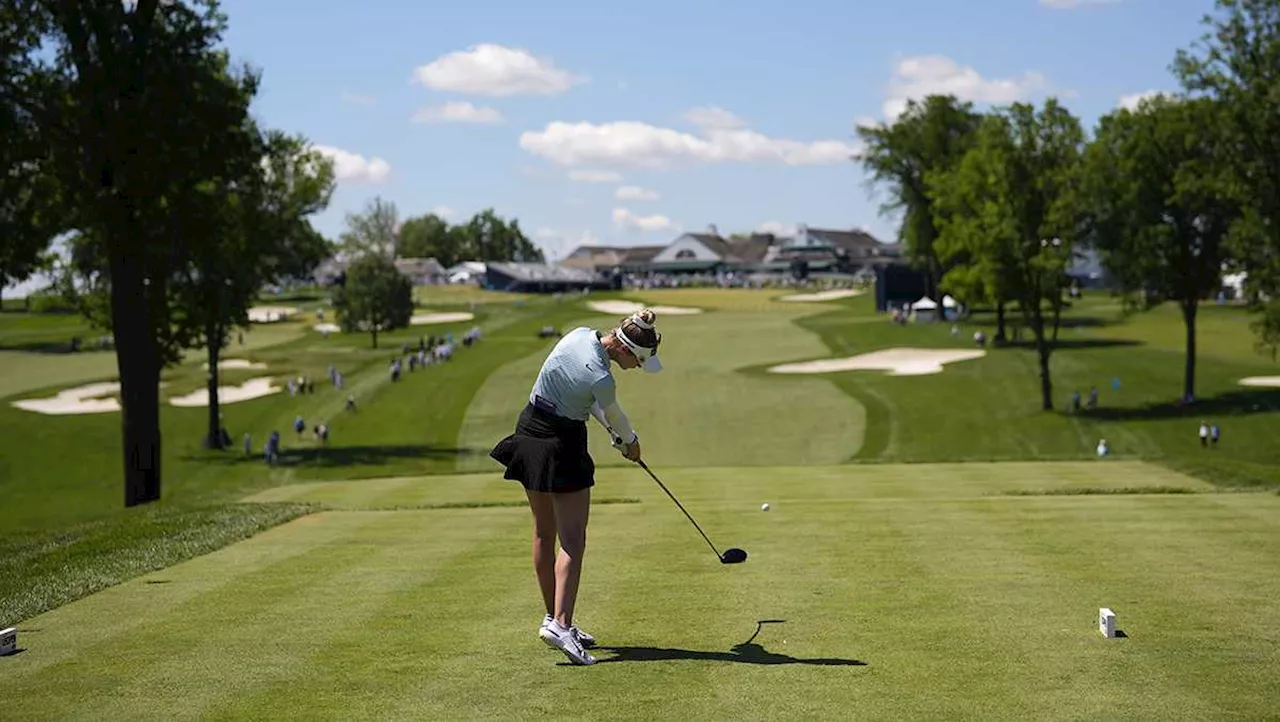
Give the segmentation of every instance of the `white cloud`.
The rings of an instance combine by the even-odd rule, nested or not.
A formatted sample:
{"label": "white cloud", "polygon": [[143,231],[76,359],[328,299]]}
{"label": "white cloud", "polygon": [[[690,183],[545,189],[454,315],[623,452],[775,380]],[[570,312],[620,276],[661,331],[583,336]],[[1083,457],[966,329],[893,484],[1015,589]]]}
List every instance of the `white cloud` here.
{"label": "white cloud", "polygon": [[622,176],[618,173],[614,171],[582,170],[575,170],[570,172],[569,176],[571,180],[579,182],[590,183],[603,183],[610,184],[622,182]]}
{"label": "white cloud", "polygon": [[440,106],[432,106],[424,107],[415,112],[412,118],[413,123],[442,123],[497,124],[503,122],[503,115],[496,109],[488,107],[476,106],[469,102],[463,101],[450,101]]}
{"label": "white cloud", "polygon": [[1039,0],[1040,5],[1056,9],[1072,9],[1081,7],[1097,5],[1114,4],[1120,2],[1120,0]]}
{"label": "white cloud", "polygon": [[1034,93],[1047,90],[1050,84],[1041,73],[1028,72],[1018,77],[985,79],[972,67],[960,65],[955,61],[942,55],[906,57],[898,62],[890,81],[888,96],[883,105],[883,113],[887,120],[896,119],[904,110],[909,99],[920,100],[932,94],[953,95],[963,101],[994,104],[1007,104],[1028,99]]}
{"label": "white cloud", "polygon": [[448,220],[456,215],[456,211],[452,208],[447,206],[442,205],[434,207],[429,212],[443,219]]}
{"label": "white cloud", "polygon": [[391,167],[387,161],[379,157],[367,157],[331,146],[321,145],[314,145],[313,149],[333,160],[336,179],[340,181],[364,181],[372,183],[380,183],[390,175]]}
{"label": "white cloud", "polygon": [[629,209],[619,207],[613,210],[612,215],[615,224],[619,227],[629,231],[643,231],[648,232],[672,229],[675,225],[667,217],[659,215],[645,216],[634,215]]}
{"label": "white cloud", "polygon": [[797,228],[794,224],[787,224],[777,221],[768,221],[759,225],[755,232],[760,233],[766,233],[781,237],[793,236],[796,232]]}
{"label": "white cloud", "polygon": [[617,188],[614,195],[615,199],[625,201],[653,201],[661,199],[658,192],[636,186],[622,186]]}
{"label": "white cloud", "polygon": [[492,96],[535,95],[550,95],[562,93],[586,80],[557,67],[550,59],[536,57],[525,49],[486,43],[473,46],[464,51],[450,53],[414,70],[414,80],[433,90]]}
{"label": "white cloud", "polygon": [[667,168],[695,163],[741,162],[746,163],[777,163],[795,166],[847,163],[858,147],[848,142],[833,140],[805,141],[769,137],[753,130],[705,128],[697,135],[636,121],[619,121],[601,124],[555,121],[540,131],[528,131],[521,134],[519,144],[525,151],[564,166],[594,165],[642,168]]}
{"label": "white cloud", "polygon": [[345,92],[341,95],[341,99],[345,102],[362,105],[372,105],[376,103],[376,97],[369,95],[362,95]]}
{"label": "white cloud", "polygon": [[1143,92],[1124,95],[1119,98],[1118,105],[1123,108],[1130,110],[1136,110],[1141,101],[1162,95],[1165,91],[1153,90],[1149,90]]}
{"label": "white cloud", "polygon": [[685,120],[701,128],[709,130],[727,130],[747,127],[745,121],[728,111],[717,106],[710,106],[706,107],[697,107],[690,110],[684,115]]}

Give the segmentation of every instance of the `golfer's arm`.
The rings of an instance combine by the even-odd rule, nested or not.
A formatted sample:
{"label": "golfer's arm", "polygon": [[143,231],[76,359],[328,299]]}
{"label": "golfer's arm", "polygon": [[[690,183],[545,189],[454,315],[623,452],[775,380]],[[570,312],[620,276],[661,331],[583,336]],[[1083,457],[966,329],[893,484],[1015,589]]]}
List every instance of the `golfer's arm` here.
{"label": "golfer's arm", "polygon": [[600,423],[602,427],[608,429],[609,425],[603,410],[600,406],[598,401],[592,403],[591,412],[592,416]]}
{"label": "golfer's arm", "polygon": [[626,443],[635,442],[637,436],[626,415],[617,402],[616,395],[616,388],[612,378],[608,378],[596,384],[593,388],[593,394],[595,398],[592,409],[592,413],[606,428],[610,428]]}

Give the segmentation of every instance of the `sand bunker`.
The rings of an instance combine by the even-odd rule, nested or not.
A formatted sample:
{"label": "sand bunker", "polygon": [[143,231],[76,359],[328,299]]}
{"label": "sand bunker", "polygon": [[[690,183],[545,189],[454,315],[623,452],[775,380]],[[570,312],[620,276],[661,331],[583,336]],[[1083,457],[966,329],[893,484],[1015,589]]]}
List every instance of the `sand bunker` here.
{"label": "sand bunker", "polygon": [[323,333],[338,333],[341,329],[339,325],[331,323],[322,323],[320,324],[316,324],[313,328],[317,331]]}
{"label": "sand bunker", "polygon": [[897,348],[883,350],[841,359],[828,359],[775,366],[768,370],[775,373],[803,374],[836,372],[854,370],[878,370],[887,372],[890,376],[906,376],[942,373],[944,364],[980,358],[987,354],[982,350],[960,350]]}
{"label": "sand bunker", "polygon": [[[239,386],[220,386],[218,395],[220,404],[225,404],[238,402],[266,396],[283,391],[281,387],[272,385],[270,376],[250,380]],[[183,396],[170,398],[170,404],[179,407],[193,407],[208,406],[208,393],[207,388],[202,388]]]}
{"label": "sand bunker", "polygon": [[474,319],[474,314],[466,312],[449,312],[443,313],[416,314],[411,317],[411,325],[441,324],[468,321]]}
{"label": "sand bunker", "polygon": [[263,306],[251,308],[248,313],[249,320],[254,323],[268,323],[286,320],[291,315],[298,313],[299,309],[295,307],[284,307]]}
{"label": "sand bunker", "polygon": [[[628,315],[647,307],[642,303],[620,300],[607,300],[603,301],[592,301],[588,303],[590,308],[603,313],[619,315]],[[689,307],[655,306],[646,306],[659,315],[688,315],[702,313],[702,309]]]}
{"label": "sand bunker", "polygon": [[[244,359],[229,359],[218,362],[218,367],[220,370],[231,369],[240,369],[261,370],[267,368],[267,364],[259,362],[254,362]],[[210,367],[206,361],[202,366],[206,370]]]}
{"label": "sand bunker", "polygon": [[122,410],[119,401],[115,398],[98,398],[118,393],[121,389],[119,382],[106,382],[86,385],[65,390],[52,397],[14,401],[11,405],[26,410],[51,415],[68,415],[113,412]]}
{"label": "sand bunker", "polygon": [[1240,380],[1239,383],[1244,386],[1263,387],[1280,387],[1280,376],[1271,376],[1267,377],[1248,377]]}
{"label": "sand bunker", "polygon": [[865,291],[858,289],[840,289],[838,290],[831,290],[813,293],[794,294],[781,297],[779,300],[789,302],[819,302],[862,295]]}

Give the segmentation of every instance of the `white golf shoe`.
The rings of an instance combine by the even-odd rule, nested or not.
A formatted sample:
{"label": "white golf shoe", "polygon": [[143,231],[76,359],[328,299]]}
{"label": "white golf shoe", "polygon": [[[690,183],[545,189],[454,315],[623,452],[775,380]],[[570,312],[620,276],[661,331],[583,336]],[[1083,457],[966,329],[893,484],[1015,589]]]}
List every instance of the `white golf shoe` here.
{"label": "white golf shoe", "polygon": [[[576,625],[571,626],[572,632],[576,635],[580,643],[584,648],[589,649],[595,647],[597,643],[594,637]],[[553,618],[550,614],[544,616],[542,624],[540,628],[548,625],[552,622]]]}
{"label": "white golf shoe", "polygon": [[539,631],[539,636],[547,645],[560,650],[576,665],[592,665],[597,661],[584,648],[578,637],[571,628],[565,628],[558,621],[554,621],[541,627]]}

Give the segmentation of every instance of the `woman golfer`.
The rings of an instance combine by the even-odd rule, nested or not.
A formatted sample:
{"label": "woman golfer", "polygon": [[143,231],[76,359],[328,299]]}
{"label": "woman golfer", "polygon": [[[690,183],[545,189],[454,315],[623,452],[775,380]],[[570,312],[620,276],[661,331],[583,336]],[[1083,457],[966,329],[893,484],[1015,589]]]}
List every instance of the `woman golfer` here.
{"label": "woman golfer", "polygon": [[[574,664],[589,665],[596,661],[585,649],[595,645],[595,639],[573,624],[574,607],[579,586],[595,467],[588,451],[586,418],[593,415],[611,434],[614,447],[632,462],[642,459],[639,440],[617,400],[611,362],[626,370],[640,367],[653,374],[662,369],[656,352],[662,338],[655,328],[655,313],[643,308],[606,334],[583,326],[565,335],[555,346],[541,368],[513,434],[498,442],[489,455],[507,468],[503,478],[519,481],[524,487],[533,516],[533,561],[546,612],[538,633],[547,644],[563,651]],[[555,538],[560,538],[560,556],[555,555]]]}

